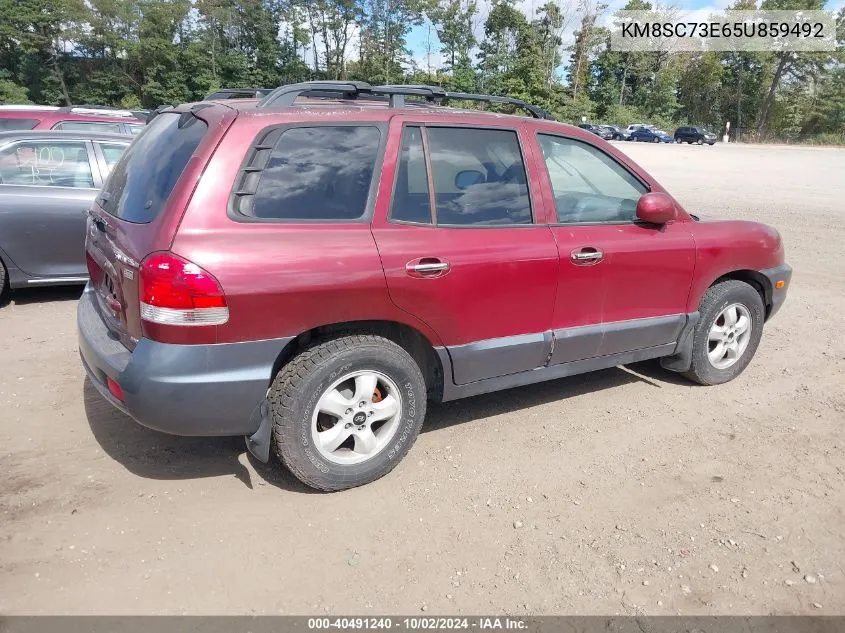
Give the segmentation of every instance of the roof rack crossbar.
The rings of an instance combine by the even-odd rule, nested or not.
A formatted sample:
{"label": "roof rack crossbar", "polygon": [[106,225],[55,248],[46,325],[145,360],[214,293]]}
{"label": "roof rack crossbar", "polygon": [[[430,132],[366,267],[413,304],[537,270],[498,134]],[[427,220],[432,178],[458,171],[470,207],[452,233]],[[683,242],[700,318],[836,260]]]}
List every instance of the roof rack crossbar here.
{"label": "roof rack crossbar", "polygon": [[369,83],[354,81],[342,81],[320,80],[280,86],[261,99],[256,107],[281,106],[293,105],[297,98],[301,96],[328,96],[352,99],[356,98],[361,94],[370,93],[371,87]]}

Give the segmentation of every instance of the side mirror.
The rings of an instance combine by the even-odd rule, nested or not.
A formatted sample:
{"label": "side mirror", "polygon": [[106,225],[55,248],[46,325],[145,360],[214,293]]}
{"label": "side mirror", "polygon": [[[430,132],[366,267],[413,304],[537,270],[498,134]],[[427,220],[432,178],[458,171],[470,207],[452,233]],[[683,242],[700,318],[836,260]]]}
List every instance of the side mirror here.
{"label": "side mirror", "polygon": [[658,225],[662,225],[677,219],[678,215],[676,206],[671,197],[664,193],[656,192],[643,194],[637,202],[636,211],[636,217],[640,220],[647,223]]}
{"label": "side mirror", "polygon": [[463,170],[456,174],[454,182],[456,189],[463,190],[475,185],[485,183],[485,177],[482,172],[475,170]]}

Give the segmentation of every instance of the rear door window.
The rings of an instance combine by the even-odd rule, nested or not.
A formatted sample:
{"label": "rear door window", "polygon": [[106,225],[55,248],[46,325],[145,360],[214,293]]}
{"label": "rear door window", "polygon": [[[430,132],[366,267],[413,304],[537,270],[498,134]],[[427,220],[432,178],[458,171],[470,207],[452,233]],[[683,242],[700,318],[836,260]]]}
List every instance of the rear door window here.
{"label": "rear door window", "polygon": [[371,126],[332,126],[297,127],[285,130],[278,139],[261,174],[252,204],[240,211],[255,218],[285,221],[347,221],[359,219],[365,215],[380,144],[380,133],[378,128]]}
{"label": "rear door window", "polygon": [[97,143],[100,148],[107,167],[110,173],[126,149],[127,145],[123,144]]}
{"label": "rear door window", "polygon": [[129,222],[138,223],[148,223],[157,217],[187,164],[207,131],[207,123],[187,112],[183,113],[162,113],[150,123],[144,133],[134,140],[115,165],[98,199],[99,204],[108,213]]}
{"label": "rear door window", "polygon": [[396,186],[392,204],[391,218],[396,221],[431,224],[431,207],[427,176],[427,169],[423,152],[422,137],[422,129],[417,126],[407,126],[403,132]]}
{"label": "rear door window", "polygon": [[437,127],[428,127],[427,131],[436,205],[437,225],[498,225],[531,224],[532,220],[526,173],[516,132],[511,130]]}
{"label": "rear door window", "polygon": [[39,123],[39,119],[27,118],[0,118],[0,131],[30,130],[35,128],[35,126]]}
{"label": "rear door window", "polygon": [[32,140],[14,143],[0,151],[0,184],[80,188],[93,188],[94,184],[87,144],[81,141]]}

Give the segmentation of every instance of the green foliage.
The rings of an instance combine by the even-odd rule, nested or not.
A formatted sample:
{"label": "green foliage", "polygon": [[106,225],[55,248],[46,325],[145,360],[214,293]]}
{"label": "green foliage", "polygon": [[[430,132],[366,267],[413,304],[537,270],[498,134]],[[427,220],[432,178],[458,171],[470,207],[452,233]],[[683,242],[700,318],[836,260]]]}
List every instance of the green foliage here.
{"label": "green foliage", "polygon": [[[544,107],[561,121],[649,122],[669,130],[683,123],[705,125],[720,133],[726,123],[745,140],[776,139],[791,142],[842,142],[845,131],[845,8],[838,12],[840,49],[833,53],[730,53],[611,52],[609,32],[604,26],[607,0],[577,0],[567,3],[545,0],[529,3],[519,0],[183,0],[0,0],[0,103],[102,103],[134,108],[197,100],[222,87],[268,87],[310,79],[360,79],[374,84],[408,82],[445,86],[453,90],[510,95]],[[407,44],[411,30],[423,23],[428,31],[428,52],[440,52],[441,63],[420,68]],[[760,0],[762,9],[822,9],[826,0]],[[652,4],[644,0],[628,0],[625,10],[652,10]],[[735,0],[732,8],[757,9],[759,0]]]}

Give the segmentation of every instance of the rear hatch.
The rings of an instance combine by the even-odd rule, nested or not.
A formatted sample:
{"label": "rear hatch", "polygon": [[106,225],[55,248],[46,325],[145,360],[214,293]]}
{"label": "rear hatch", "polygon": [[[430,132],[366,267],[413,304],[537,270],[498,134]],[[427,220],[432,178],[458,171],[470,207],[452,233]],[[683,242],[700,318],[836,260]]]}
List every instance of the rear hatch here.
{"label": "rear hatch", "polygon": [[149,123],[118,161],[89,213],[86,238],[86,256],[92,286],[95,290],[101,317],[113,334],[129,349],[133,349],[142,334],[139,299],[139,267],[144,258],[152,252],[169,249],[185,208],[208,159],[237,113],[226,106],[197,105],[161,113]]}

